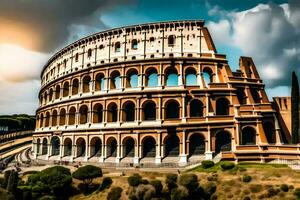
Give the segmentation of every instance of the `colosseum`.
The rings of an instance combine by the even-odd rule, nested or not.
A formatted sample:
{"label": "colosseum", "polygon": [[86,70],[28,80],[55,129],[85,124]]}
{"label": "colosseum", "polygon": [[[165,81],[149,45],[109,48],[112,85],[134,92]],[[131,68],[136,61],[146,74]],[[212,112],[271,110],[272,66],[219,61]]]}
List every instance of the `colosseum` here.
{"label": "colosseum", "polygon": [[122,27],[100,32],[79,40],[67,46],[55,54],[45,65],[41,74],[41,89],[39,93],[39,104],[36,129],[33,139],[34,158],[42,160],[96,162],[100,164],[140,166],[147,165],[161,166],[171,164],[181,166],[207,159],[250,160],[265,162],[286,157],[287,151],[291,158],[297,158],[300,154],[298,145],[284,145],[290,141],[290,98],[284,97],[274,98],[271,103],[266,95],[263,82],[260,78],[253,61],[250,57],[240,57],[238,70],[234,71],[229,67],[226,55],[218,54],[210,34],[203,20],[186,20],[151,23]]}

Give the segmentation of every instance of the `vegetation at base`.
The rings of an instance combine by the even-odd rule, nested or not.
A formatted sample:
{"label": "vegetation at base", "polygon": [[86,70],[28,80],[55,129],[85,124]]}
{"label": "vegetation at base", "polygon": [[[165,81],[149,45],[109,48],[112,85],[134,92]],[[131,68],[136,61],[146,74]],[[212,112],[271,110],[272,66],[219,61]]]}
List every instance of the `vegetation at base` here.
{"label": "vegetation at base", "polygon": [[111,189],[109,193],[108,192],[107,200],[119,200],[121,196],[123,189],[119,187],[114,187],[112,188]]}
{"label": "vegetation at base", "polygon": [[214,166],[214,162],[210,160],[205,160],[201,162],[201,166],[205,169],[210,168]]}
{"label": "vegetation at base", "polygon": [[133,174],[132,176],[128,177],[128,183],[129,185],[134,187],[139,185],[142,181],[142,177],[138,174]]}
{"label": "vegetation at base", "polygon": [[17,115],[0,115],[0,132],[8,132],[17,131],[34,130],[36,121],[35,116],[32,116],[24,114],[21,114]]}
{"label": "vegetation at base", "polygon": [[94,178],[102,177],[102,172],[101,168],[91,165],[87,165],[79,168],[74,172],[73,171],[72,177],[79,180],[83,181],[84,184],[88,186],[89,185],[91,184]]}
{"label": "vegetation at base", "polygon": [[291,130],[292,137],[292,141],[291,139],[292,144],[296,144],[299,143],[299,85],[297,76],[295,72],[292,73],[292,77],[291,96],[291,106],[292,124],[292,132]]}
{"label": "vegetation at base", "polygon": [[251,181],[252,179],[253,178],[249,175],[245,175],[242,177],[242,181],[247,183]]}

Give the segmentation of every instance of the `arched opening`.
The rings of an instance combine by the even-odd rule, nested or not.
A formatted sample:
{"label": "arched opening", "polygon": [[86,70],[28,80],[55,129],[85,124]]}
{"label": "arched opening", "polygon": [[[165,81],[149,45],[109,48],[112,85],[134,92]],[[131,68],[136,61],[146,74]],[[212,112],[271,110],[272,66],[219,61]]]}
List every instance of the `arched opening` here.
{"label": "arched opening", "polygon": [[110,103],[107,109],[107,116],[108,114],[107,119],[107,121],[110,122],[117,122],[118,116],[117,118],[118,112],[117,105],[115,103],[111,103],[111,105]]}
{"label": "arched opening", "polygon": [[179,139],[176,134],[177,133],[170,133],[167,137],[165,141],[165,157],[170,156],[178,156],[179,154]]}
{"label": "arched opening", "polygon": [[46,138],[43,138],[42,145],[42,155],[46,155],[48,152],[48,143]]}
{"label": "arched opening", "polygon": [[124,157],[134,157],[134,147],[135,143],[133,138],[129,137],[125,139],[124,138],[123,147]]}
{"label": "arched opening", "polygon": [[[77,52],[75,55],[75,62],[78,62],[79,58],[79,54]],[[66,62],[64,63],[66,64]],[[65,61],[66,61],[66,60],[65,59]],[[65,65],[65,66],[66,66],[67,65]]]}
{"label": "arched opening", "polygon": [[87,93],[90,92],[91,77],[88,75],[87,76],[83,76],[85,77],[82,79],[83,88],[82,86],[83,92],[83,93]]}
{"label": "arched opening", "polygon": [[229,115],[229,101],[225,98],[219,98],[216,102],[216,115]]}
{"label": "arched opening", "polygon": [[92,56],[92,49],[88,49],[88,50],[87,54],[88,58]]}
{"label": "arched opening", "polygon": [[195,70],[190,68],[191,69],[187,69],[185,73],[185,78],[186,86],[196,86],[197,84],[197,77],[196,72]]}
{"label": "arched opening", "polygon": [[79,90],[79,83],[78,79],[74,79],[72,82],[72,95],[74,95],[78,94]]}
{"label": "arched opening", "polygon": [[256,130],[252,127],[246,127],[242,129],[241,140],[241,145],[252,145],[256,144]]}
{"label": "arched opening", "polygon": [[53,99],[53,89],[51,88],[49,92],[49,101],[50,103]]}
{"label": "arched opening", "polygon": [[132,70],[128,72],[126,80],[126,84],[127,88],[133,88],[138,87],[138,72],[136,70]]}
{"label": "arched opening", "polygon": [[169,69],[168,71],[167,69],[166,76],[166,86],[178,86],[178,74],[176,70],[177,69]]}
{"label": "arched opening", "polygon": [[152,68],[146,71],[146,86],[150,87],[154,87],[158,86],[158,75],[156,69]]}
{"label": "arched opening", "polygon": [[102,104],[95,104],[93,110],[93,123],[101,123],[103,120],[103,108]]}
{"label": "arched opening", "polygon": [[50,113],[48,112],[46,112],[45,121],[45,127],[49,127],[50,117]]}
{"label": "arched opening", "polygon": [[82,105],[84,106],[81,106],[79,110],[80,116],[80,124],[84,124],[88,122],[88,107],[86,105]]}
{"label": "arched opening", "polygon": [[112,137],[108,139],[107,142],[107,156],[110,157],[116,157],[117,155],[117,140],[114,138]]}
{"label": "arched opening", "polygon": [[63,97],[67,97],[69,94],[69,82],[65,82],[63,85]]}
{"label": "arched opening", "polygon": [[189,154],[190,156],[195,155],[200,155],[205,153],[205,139],[202,134],[196,133],[192,135],[191,136],[189,139]]}
{"label": "arched opening", "polygon": [[120,73],[118,71],[114,71],[111,75],[110,79],[111,78],[110,84],[111,82],[110,86],[110,89],[121,89],[121,80]]}
{"label": "arched opening", "polygon": [[44,94],[44,104],[46,104],[47,103],[47,99],[48,95],[46,91]]}
{"label": "arched opening", "polygon": [[155,102],[151,101],[149,101],[145,103],[143,107],[144,119],[145,120],[156,120],[156,106]]}
{"label": "arched opening", "polygon": [[120,42],[116,42],[115,45],[115,52],[120,52],[121,50],[121,46]]}
{"label": "arched opening", "polygon": [[105,85],[104,87],[105,82],[104,75],[102,73],[98,73],[100,74],[97,74],[95,82],[95,89],[96,91],[100,91],[105,89]]}
{"label": "arched opening", "polygon": [[190,102],[190,117],[202,117],[203,115],[203,104],[200,100],[194,99]]}
{"label": "arched opening", "polygon": [[260,95],[259,94],[257,90],[258,89],[251,88],[250,91],[252,97],[254,101],[254,103],[261,103]]}
{"label": "arched opening", "polygon": [[52,125],[53,126],[57,126],[57,117],[58,115],[57,110],[53,110],[52,117],[52,123],[51,121]]}
{"label": "arched opening", "polygon": [[69,119],[68,123],[69,121],[69,125],[74,125],[75,124],[76,112],[76,108],[75,107],[71,107],[69,111]]}
{"label": "arched opening", "polygon": [[202,74],[206,87],[211,83],[213,82],[213,73],[211,69],[209,68],[205,68],[203,71],[203,76]]}
{"label": "arched opening", "polygon": [[135,105],[134,103],[129,101],[130,102],[126,102],[124,105],[123,109],[124,111],[123,110],[124,116],[124,121],[128,122],[130,121],[134,121],[135,119]]}
{"label": "arched opening", "polygon": [[149,136],[150,137],[146,137],[143,141],[142,143],[143,151],[143,157],[155,157],[156,155],[156,142],[154,138]]}
{"label": "arched opening", "polygon": [[39,154],[40,153],[40,149],[41,143],[39,138],[38,137],[36,144],[36,153]]}
{"label": "arched opening", "polygon": [[168,46],[174,46],[175,44],[175,36],[174,35],[170,35],[169,37],[168,35]]}
{"label": "arched opening", "polygon": [[268,143],[272,144],[276,143],[276,138],[275,129],[273,123],[269,122],[265,122],[264,124],[263,122],[263,128],[266,135],[266,136]]}
{"label": "arched opening", "polygon": [[131,44],[132,49],[137,49],[138,47],[138,41],[135,39],[132,40],[132,46]]}
{"label": "arched opening", "polygon": [[176,101],[169,101],[171,102],[167,102],[166,105],[166,109],[165,113],[166,119],[177,119],[179,118],[179,114],[180,110],[179,103]]}
{"label": "arched opening", "polygon": [[44,122],[44,115],[42,113],[40,116],[40,123],[39,127],[41,128],[45,125],[43,124]]}
{"label": "arched opening", "polygon": [[60,97],[60,85],[57,85],[55,91],[55,99],[59,99]]}
{"label": "arched opening", "polygon": [[78,138],[76,142],[77,152],[77,157],[84,157],[86,153],[85,150],[86,152],[86,143],[84,139],[83,138],[79,138],[79,140]]}
{"label": "arched opening", "polygon": [[215,140],[215,152],[218,153],[222,152],[231,151],[231,134],[225,131],[221,131],[217,133],[215,137],[216,137]]}
{"label": "arched opening", "polygon": [[64,156],[71,156],[72,154],[72,140],[70,138],[66,138],[64,141]]}
{"label": "arched opening", "polygon": [[101,155],[101,151],[102,143],[100,139],[101,138],[95,137],[93,138],[92,139],[90,144],[91,146],[90,145],[91,151],[90,153],[92,158],[93,156],[100,157]]}
{"label": "arched opening", "polygon": [[59,125],[65,125],[66,123],[65,124],[66,115],[66,111],[63,107],[60,111],[60,116]]}
{"label": "arched opening", "polygon": [[237,91],[237,97],[239,101],[240,104],[242,105],[246,104],[247,97],[246,96],[245,91],[244,93],[244,88],[238,88]]}
{"label": "arched opening", "polygon": [[51,148],[52,150],[51,155],[54,155],[55,156],[60,154],[60,141],[58,137],[55,136],[51,138]]}

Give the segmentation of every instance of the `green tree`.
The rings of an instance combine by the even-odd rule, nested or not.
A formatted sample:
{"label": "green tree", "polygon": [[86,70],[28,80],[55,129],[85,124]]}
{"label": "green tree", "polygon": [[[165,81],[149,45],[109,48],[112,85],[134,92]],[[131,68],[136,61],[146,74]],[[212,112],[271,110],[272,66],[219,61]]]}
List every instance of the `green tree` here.
{"label": "green tree", "polygon": [[297,144],[299,141],[299,85],[297,76],[295,72],[293,72],[292,75],[292,80],[291,99],[291,104],[292,126],[292,144]]}
{"label": "green tree", "polygon": [[83,181],[84,184],[88,186],[89,185],[91,184],[94,178],[102,177],[102,172],[101,168],[91,165],[87,165],[79,168],[72,174],[73,178]]}
{"label": "green tree", "polygon": [[12,194],[15,196],[17,195],[18,178],[18,172],[14,171],[11,171],[8,181],[7,186],[7,190]]}

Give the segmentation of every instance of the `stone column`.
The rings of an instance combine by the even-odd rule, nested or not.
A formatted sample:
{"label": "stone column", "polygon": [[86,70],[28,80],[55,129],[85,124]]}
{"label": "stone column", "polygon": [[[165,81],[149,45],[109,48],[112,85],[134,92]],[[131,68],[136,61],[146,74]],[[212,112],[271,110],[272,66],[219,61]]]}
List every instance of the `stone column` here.
{"label": "stone column", "polygon": [[205,160],[212,160],[213,158],[213,152],[211,150],[211,134],[210,127],[208,127],[207,134],[207,142],[205,154]]}
{"label": "stone column", "polygon": [[161,149],[161,132],[158,132],[157,134],[157,138],[156,153],[155,162],[156,164],[160,164],[162,162]]}
{"label": "stone column", "polygon": [[134,164],[138,164],[140,160],[141,157],[139,151],[140,137],[138,131],[136,134],[136,140],[134,152],[135,152],[134,155],[134,161],[133,159]]}
{"label": "stone column", "polygon": [[184,87],[184,80],[183,82],[184,77],[183,68],[183,63],[180,63],[180,70],[178,78],[179,80],[178,79],[178,84],[180,87]]}
{"label": "stone column", "polygon": [[181,118],[183,123],[186,122],[186,99],[184,95],[182,97],[182,118]]}
{"label": "stone column", "polygon": [[181,149],[180,147],[181,151],[179,157],[179,163],[182,164],[186,164],[187,162],[186,146],[186,130],[183,130],[182,132],[181,145]]}
{"label": "stone column", "polygon": [[116,161],[114,162],[119,163],[120,163],[121,157],[120,153],[121,153],[120,149],[121,147],[121,143],[120,145],[121,139],[121,135],[122,134],[118,133],[117,144],[117,154]]}

